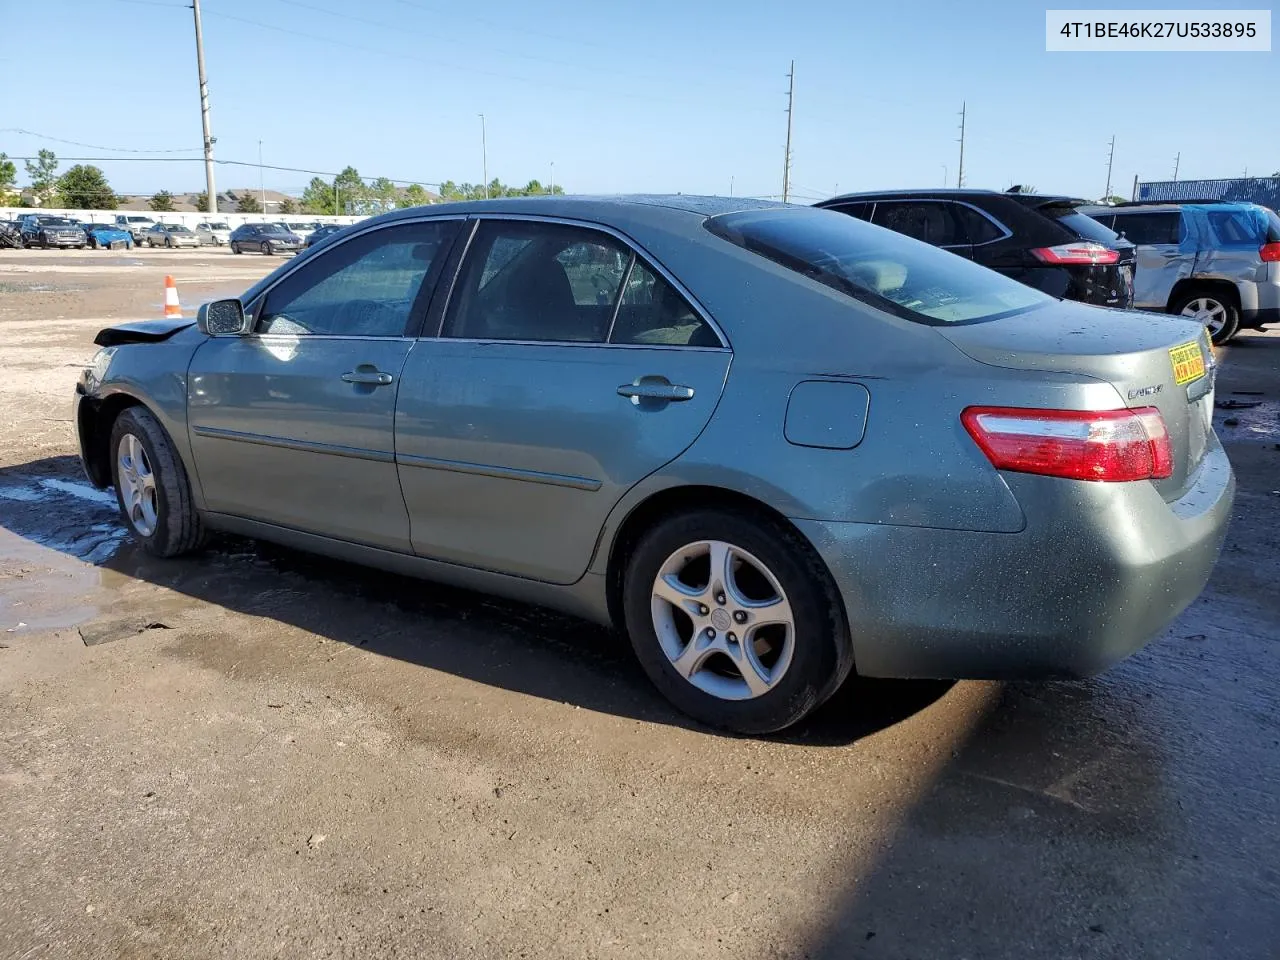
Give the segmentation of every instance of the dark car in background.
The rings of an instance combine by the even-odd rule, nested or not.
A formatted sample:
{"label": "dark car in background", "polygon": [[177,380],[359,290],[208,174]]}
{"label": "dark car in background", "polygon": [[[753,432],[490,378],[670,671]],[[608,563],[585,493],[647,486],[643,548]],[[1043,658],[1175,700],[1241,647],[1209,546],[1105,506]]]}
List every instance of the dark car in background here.
{"label": "dark car in background", "polygon": [[22,218],[21,234],[26,247],[39,247],[47,249],[53,247],[72,247],[83,249],[88,242],[85,232],[77,222],[63,217],[32,214]]}
{"label": "dark car in background", "polygon": [[1132,307],[1135,246],[1078,209],[1087,201],[1061,196],[987,191],[938,189],[846,194],[815,205],[845,213],[945,249],[1058,298],[1109,307],[1126,308]]}
{"label": "dark car in background", "polygon": [[341,231],[345,225],[339,224],[325,224],[318,227],[305,237],[304,247],[308,248],[333,235]]}
{"label": "dark car in background", "polygon": [[1280,323],[1280,216],[1266,207],[1249,203],[1217,202],[1152,203],[1134,202],[1108,207],[1085,207],[1083,211],[1137,245],[1137,270],[1135,280],[1135,308],[1178,314],[1204,322],[1216,344],[1228,342],[1241,329],[1262,329],[1265,324]]}
{"label": "dark car in background", "polygon": [[248,250],[254,250],[266,255],[288,252],[299,252],[303,247],[303,239],[277,223],[246,223],[232,232],[230,238],[230,249],[235,254],[240,254]]}

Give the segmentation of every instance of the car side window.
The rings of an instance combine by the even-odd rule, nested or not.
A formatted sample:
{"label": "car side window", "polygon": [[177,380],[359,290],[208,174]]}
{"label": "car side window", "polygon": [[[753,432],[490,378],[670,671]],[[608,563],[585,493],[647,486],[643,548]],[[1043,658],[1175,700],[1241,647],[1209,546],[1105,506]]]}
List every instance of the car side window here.
{"label": "car side window", "polygon": [[829,208],[844,214],[852,216],[865,221],[871,221],[874,203],[863,201],[861,202],[852,202],[836,205]]}
{"label": "car side window", "polygon": [[1175,244],[1179,242],[1179,236],[1181,215],[1176,212],[1148,212],[1117,215],[1113,229],[1134,244],[1144,245],[1151,244]]}
{"label": "car side window", "polygon": [[969,243],[967,236],[957,214],[958,205],[939,201],[881,201],[876,204],[874,220],[876,224],[936,246],[954,246]]}
{"label": "car side window", "polygon": [[637,258],[625,285],[609,340],[613,344],[696,346],[717,347],[722,345],[718,336],[670,283]]}
{"label": "car side window", "polygon": [[285,278],[269,291],[255,328],[258,333],[279,334],[382,337],[403,337],[418,298],[434,279],[459,223],[451,220],[402,224],[370,231],[327,250]]}
{"label": "car side window", "polygon": [[484,220],[479,223],[455,290],[444,336],[471,339],[588,342],[604,342],[633,256],[629,248],[607,234],[595,230],[545,222]]}
{"label": "car side window", "polygon": [[972,207],[962,204],[954,204],[955,211],[959,218],[964,232],[971,244],[978,245],[998,240],[1007,235],[1010,231],[1004,229],[990,218]]}

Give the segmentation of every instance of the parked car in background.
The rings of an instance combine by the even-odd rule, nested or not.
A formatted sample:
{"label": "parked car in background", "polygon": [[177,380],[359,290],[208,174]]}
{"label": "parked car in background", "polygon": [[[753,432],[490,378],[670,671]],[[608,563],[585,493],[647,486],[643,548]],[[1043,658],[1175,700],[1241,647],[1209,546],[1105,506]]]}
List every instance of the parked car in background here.
{"label": "parked car in background", "polygon": [[273,255],[286,252],[297,252],[303,248],[303,239],[277,223],[246,223],[232,232],[229,243],[233,253],[239,254],[249,250],[256,251],[266,255]]}
{"label": "parked car in background", "polygon": [[820,706],[854,668],[869,676],[1010,678],[1090,675],[1138,649],[1195,599],[1212,571],[1232,510],[1234,474],[1212,427],[1214,362],[1203,327],[1183,319],[1099,310],[1059,300],[923,243],[829,211],[742,199],[676,197],[507,199],[404,209],[361,223],[266,277],[240,296],[203,305],[196,324],[183,318],[106,328],[77,388],[75,420],[87,474],[98,488],[113,487],[126,525],[144,550],[167,558],[195,550],[206,530],[226,530],[567,610],[626,630],[648,676],[676,705],[704,722],[752,734],[781,729]]}
{"label": "parked car in background", "polygon": [[305,237],[304,247],[309,248],[330,236],[334,235],[344,229],[344,225],[330,223],[321,225]]}
{"label": "parked car in background", "polygon": [[1262,329],[1265,324],[1280,323],[1280,216],[1268,208],[1248,203],[1207,202],[1203,203],[1127,203],[1109,207],[1086,207],[1083,211],[1137,245],[1137,269],[1135,281],[1135,307],[1178,314],[1200,320],[1210,330],[1214,343],[1227,343],[1241,329]]}
{"label": "parked car in background", "polygon": [[57,248],[73,247],[83,249],[88,242],[84,230],[72,220],[62,217],[31,214],[21,218],[21,233],[26,247]]}
{"label": "parked car in background", "polygon": [[194,231],[182,224],[157,223],[146,231],[146,246],[151,247],[159,246],[168,248],[187,247],[197,247],[201,244],[199,238]]}
{"label": "parked car in background", "polygon": [[89,247],[93,249],[131,249],[135,246],[132,233],[113,224],[86,224],[85,229]]}
{"label": "parked car in background", "polygon": [[229,243],[231,229],[228,223],[219,221],[213,222],[204,222],[196,225],[195,231],[201,245],[225,246]]}
{"label": "parked car in background", "polygon": [[941,189],[847,194],[815,205],[845,213],[945,249],[1058,298],[1111,307],[1128,308],[1133,302],[1134,246],[1078,210],[1083,200],[1057,196],[986,191]]}
{"label": "parked car in background", "polygon": [[305,240],[312,232],[321,225],[317,222],[305,222],[292,221],[281,224],[289,231]]}
{"label": "parked car in background", "polygon": [[117,214],[114,220],[115,224],[123,229],[127,230],[132,234],[135,243],[140,245],[145,239],[145,234],[155,223],[154,219],[148,216],[139,214]]}
{"label": "parked car in background", "polygon": [[0,249],[6,248],[21,249],[25,246],[21,231],[21,223],[17,221],[0,221]]}

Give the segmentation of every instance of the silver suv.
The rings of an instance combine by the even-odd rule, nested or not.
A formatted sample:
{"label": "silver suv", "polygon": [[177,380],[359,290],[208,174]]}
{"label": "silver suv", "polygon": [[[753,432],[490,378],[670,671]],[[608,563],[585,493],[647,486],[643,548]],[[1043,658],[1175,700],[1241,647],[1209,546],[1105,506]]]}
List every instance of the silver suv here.
{"label": "silver suv", "polygon": [[1257,204],[1221,202],[1188,202],[1180,203],[1140,203],[1078,208],[1137,245],[1134,308],[1166,312],[1197,318],[1207,325],[1215,344],[1226,343],[1242,328],[1262,329],[1264,324],[1280,322],[1280,215]]}

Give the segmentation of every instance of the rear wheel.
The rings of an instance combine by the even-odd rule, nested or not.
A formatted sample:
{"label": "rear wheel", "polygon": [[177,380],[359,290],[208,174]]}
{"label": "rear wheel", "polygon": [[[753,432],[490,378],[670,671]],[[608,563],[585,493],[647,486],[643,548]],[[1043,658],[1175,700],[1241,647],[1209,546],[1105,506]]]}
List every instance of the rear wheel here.
{"label": "rear wheel", "polygon": [[132,535],[148,552],[161,557],[172,557],[194,550],[203,541],[203,529],[199,515],[194,506],[189,480],[181,460],[165,430],[152,413],[142,407],[131,407],[123,412],[114,423],[110,439],[112,476],[120,510]]}
{"label": "rear wheel", "polygon": [[1199,321],[1206,327],[1214,344],[1223,344],[1233,338],[1239,330],[1239,310],[1231,300],[1217,291],[1192,291],[1182,295],[1173,304],[1171,312]]}
{"label": "rear wheel", "polygon": [[795,531],[766,516],[719,509],[699,509],[674,515],[653,528],[637,544],[626,569],[623,600],[627,629],[638,658],[652,681],[680,710],[705,723],[752,735],[772,732],[796,723],[826,700],[846,678],[853,664],[847,621],[830,575],[813,550]]}

